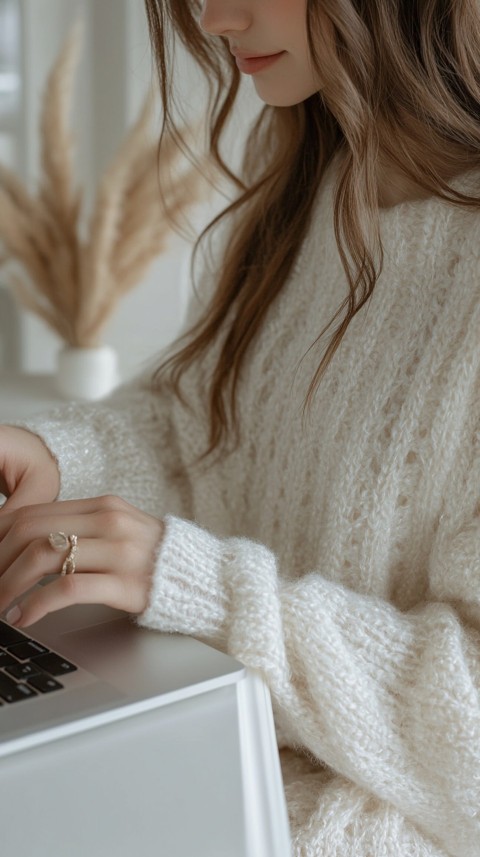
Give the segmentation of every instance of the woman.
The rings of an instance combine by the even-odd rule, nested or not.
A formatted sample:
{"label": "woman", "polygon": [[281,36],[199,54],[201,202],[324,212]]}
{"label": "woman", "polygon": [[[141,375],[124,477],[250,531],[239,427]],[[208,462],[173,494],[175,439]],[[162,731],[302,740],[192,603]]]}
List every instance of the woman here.
{"label": "woman", "polygon": [[[250,74],[265,108],[250,136],[237,196],[215,233],[215,242],[191,316],[193,326],[154,378],[125,388],[100,406],[69,408],[0,432],[0,469],[7,502],[0,516],[0,608],[21,629],[49,612],[75,602],[102,602],[130,611],[144,627],[198,635],[263,673],[273,699],[291,823],[293,855],[473,857],[480,855],[480,432],[480,83],[480,10],[477,0],[321,0],[206,0],[202,3],[146,1],[168,126],[170,24],[190,48],[212,81],[211,150],[218,155],[222,129],[235,101],[240,73]],[[8,609],[31,585],[63,564],[47,539],[55,531],[71,535],[64,574]]]}

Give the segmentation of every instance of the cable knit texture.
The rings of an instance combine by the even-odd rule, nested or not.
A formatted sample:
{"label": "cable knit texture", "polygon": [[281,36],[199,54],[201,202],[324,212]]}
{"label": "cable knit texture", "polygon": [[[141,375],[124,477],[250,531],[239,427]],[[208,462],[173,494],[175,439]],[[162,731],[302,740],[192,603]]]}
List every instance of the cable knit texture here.
{"label": "cable knit texture", "polygon": [[[195,463],[208,441],[205,382],[215,359],[215,349],[186,375],[184,387],[189,409],[165,392],[153,394],[140,381],[99,406],[76,405],[31,421],[28,426],[44,438],[61,465],[63,498],[115,491],[154,515],[167,515],[165,539],[159,549],[148,608],[138,621],[146,627],[201,636],[262,672],[270,688],[276,717],[295,857],[480,857],[480,258],[480,214],[433,199],[403,203],[380,213],[385,265],[370,304],[356,316],[304,420],[301,407],[321,351],[308,348],[342,302],[348,287],[334,239],[332,197],[334,178],[331,170],[320,189],[311,228],[288,282],[271,309],[242,373],[239,392],[241,437],[238,449],[209,463]],[[207,265],[205,281],[211,289],[215,280]],[[467,177],[479,191],[478,177]]]}

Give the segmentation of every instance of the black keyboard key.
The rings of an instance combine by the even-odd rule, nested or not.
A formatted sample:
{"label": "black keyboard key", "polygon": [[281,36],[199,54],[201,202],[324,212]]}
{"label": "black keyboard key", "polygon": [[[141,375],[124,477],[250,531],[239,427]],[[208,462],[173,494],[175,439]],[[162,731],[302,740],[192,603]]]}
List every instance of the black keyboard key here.
{"label": "black keyboard key", "polygon": [[51,676],[44,673],[38,673],[27,678],[28,683],[41,693],[48,693],[57,690],[62,689],[63,685]]}
{"label": "black keyboard key", "polygon": [[26,642],[29,638],[25,635],[10,626],[4,622],[0,621],[0,646],[8,646],[16,643]]}
{"label": "black keyboard key", "polygon": [[0,668],[16,664],[19,662],[8,652],[0,649]]}
{"label": "black keyboard key", "polygon": [[12,703],[28,698],[36,696],[36,691],[22,683],[17,683],[12,679],[4,674],[0,674],[0,696],[5,702]]}
{"label": "black keyboard key", "polygon": [[32,662],[40,667],[47,672],[54,676],[57,676],[78,670],[76,666],[53,652],[50,652],[34,658]]}
{"label": "black keyboard key", "polygon": [[26,640],[28,641],[5,647],[5,648],[19,660],[28,660],[40,654],[48,653],[48,649],[39,643],[33,640]]}
{"label": "black keyboard key", "polygon": [[40,669],[35,665],[31,662],[26,662],[21,664],[17,663],[11,666],[5,667],[5,672],[9,675],[16,679],[24,679],[28,680],[28,677],[40,673]]}

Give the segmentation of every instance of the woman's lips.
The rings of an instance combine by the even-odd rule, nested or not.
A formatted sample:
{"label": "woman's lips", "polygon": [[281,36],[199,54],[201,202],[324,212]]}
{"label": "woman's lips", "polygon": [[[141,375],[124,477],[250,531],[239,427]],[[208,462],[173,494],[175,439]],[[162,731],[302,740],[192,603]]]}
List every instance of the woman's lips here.
{"label": "woman's lips", "polygon": [[282,56],[286,52],[282,51],[275,54],[264,56],[260,56],[244,57],[236,56],[236,63],[239,70],[243,73],[250,74],[254,74],[266,68],[271,65]]}

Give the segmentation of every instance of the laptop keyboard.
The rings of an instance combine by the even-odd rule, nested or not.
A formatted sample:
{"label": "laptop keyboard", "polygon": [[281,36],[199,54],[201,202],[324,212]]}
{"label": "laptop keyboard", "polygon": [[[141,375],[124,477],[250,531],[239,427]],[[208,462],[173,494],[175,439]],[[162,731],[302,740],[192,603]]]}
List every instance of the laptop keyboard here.
{"label": "laptop keyboard", "polygon": [[61,676],[77,670],[76,666],[25,634],[0,621],[0,705],[14,703],[22,700],[29,699],[62,689],[64,685],[58,680]]}

